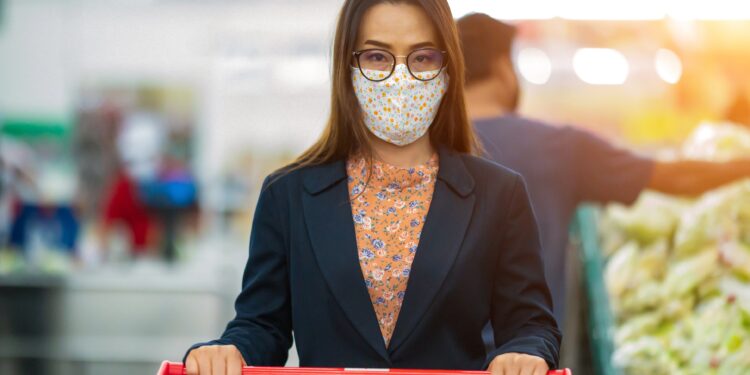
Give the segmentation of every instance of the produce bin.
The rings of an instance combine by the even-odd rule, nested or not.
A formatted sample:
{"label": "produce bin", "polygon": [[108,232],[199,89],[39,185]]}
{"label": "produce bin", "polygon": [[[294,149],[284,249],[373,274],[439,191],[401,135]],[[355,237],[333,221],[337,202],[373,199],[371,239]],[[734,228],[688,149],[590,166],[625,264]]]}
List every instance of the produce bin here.
{"label": "produce bin", "polygon": [[[605,207],[586,206],[579,209],[573,222],[572,237],[578,240],[588,303],[592,361],[597,373],[605,375],[632,374],[750,375],[750,178],[744,178],[693,196],[675,196],[647,190],[641,193],[636,201],[626,205],[614,203]],[[719,162],[750,159],[750,128],[727,123],[705,123],[696,128],[679,149],[678,159]]]}
{"label": "produce bin", "polygon": [[[259,367],[250,366],[242,368],[242,375],[349,375],[370,375],[382,373],[401,375],[488,375],[490,372],[482,371],[457,371],[435,370],[405,370],[387,369],[323,368],[272,367]],[[157,375],[185,375],[185,369],[183,364],[164,361],[162,364]],[[566,369],[564,370],[556,370],[548,372],[548,375],[572,375],[571,371]]]}
{"label": "produce bin", "polygon": [[621,371],[613,364],[612,359],[614,348],[614,317],[610,307],[609,298],[604,280],[604,259],[599,240],[599,230],[597,224],[598,209],[591,205],[583,205],[578,209],[572,227],[573,238],[577,240],[585,278],[585,292],[588,298],[589,312],[588,331],[595,373],[602,375],[621,375]]}

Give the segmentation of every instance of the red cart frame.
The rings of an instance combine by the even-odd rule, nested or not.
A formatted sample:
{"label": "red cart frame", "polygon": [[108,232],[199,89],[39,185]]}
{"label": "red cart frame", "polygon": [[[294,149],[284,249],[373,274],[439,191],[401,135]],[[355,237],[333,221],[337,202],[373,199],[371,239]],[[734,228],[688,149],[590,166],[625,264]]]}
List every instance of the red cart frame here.
{"label": "red cart frame", "polygon": [[[386,369],[354,369],[332,368],[306,368],[284,367],[262,367],[248,366],[243,368],[242,375],[376,375],[380,373],[399,375],[489,375],[488,371],[458,371],[436,370],[408,370]],[[157,375],[185,375],[185,368],[183,364],[165,361],[162,364]],[[549,371],[547,375],[573,375],[569,369],[562,370],[557,370]]]}

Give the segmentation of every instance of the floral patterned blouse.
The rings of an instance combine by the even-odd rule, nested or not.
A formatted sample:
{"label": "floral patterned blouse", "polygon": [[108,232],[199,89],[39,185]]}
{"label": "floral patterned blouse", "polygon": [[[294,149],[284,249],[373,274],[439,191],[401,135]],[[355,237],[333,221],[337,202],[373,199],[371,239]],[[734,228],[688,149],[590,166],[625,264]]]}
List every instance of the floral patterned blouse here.
{"label": "floral patterned blouse", "polygon": [[386,346],[389,344],[401,309],[410,273],[424,223],[431,203],[438,171],[438,158],[436,153],[426,164],[411,168],[400,168],[373,159],[372,176],[368,181],[370,169],[366,159],[358,156],[350,157],[347,163],[348,186],[354,223],[360,264],[365,283],[371,299]]}

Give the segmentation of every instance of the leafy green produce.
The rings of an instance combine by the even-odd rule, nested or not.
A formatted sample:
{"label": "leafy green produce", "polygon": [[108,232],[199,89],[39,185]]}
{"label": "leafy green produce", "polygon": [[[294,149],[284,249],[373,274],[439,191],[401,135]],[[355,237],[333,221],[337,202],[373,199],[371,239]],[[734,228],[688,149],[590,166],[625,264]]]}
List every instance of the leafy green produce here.
{"label": "leafy green produce", "polygon": [[[750,180],[745,180],[714,190],[692,200],[674,198],[650,192],[645,192],[633,206],[611,205],[604,210],[601,220],[602,242],[607,260],[604,277],[616,323],[614,363],[627,374],[726,375],[750,374]],[[685,158],[708,160],[727,160],[739,157],[750,157],[750,130],[730,124],[702,124],[682,147]]]}

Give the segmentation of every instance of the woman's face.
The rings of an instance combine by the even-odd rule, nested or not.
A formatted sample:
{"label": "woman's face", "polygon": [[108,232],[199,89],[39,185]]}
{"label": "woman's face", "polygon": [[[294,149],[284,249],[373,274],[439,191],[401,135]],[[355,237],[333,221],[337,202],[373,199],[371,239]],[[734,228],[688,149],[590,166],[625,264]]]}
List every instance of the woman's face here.
{"label": "woman's face", "polygon": [[[359,30],[355,51],[377,48],[386,50],[397,56],[406,56],[416,49],[429,47],[440,48],[439,38],[430,20],[421,7],[412,4],[402,3],[381,3],[370,8],[364,15]],[[396,65],[406,63],[404,57],[397,57]]]}

